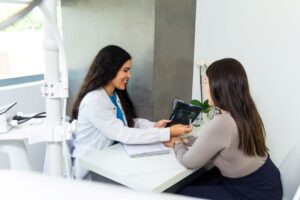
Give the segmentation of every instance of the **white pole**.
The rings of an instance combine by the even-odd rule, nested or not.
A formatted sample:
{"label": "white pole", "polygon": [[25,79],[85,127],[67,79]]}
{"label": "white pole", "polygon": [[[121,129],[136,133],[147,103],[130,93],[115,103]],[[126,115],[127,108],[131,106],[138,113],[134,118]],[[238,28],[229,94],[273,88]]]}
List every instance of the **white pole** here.
{"label": "white pole", "polygon": [[[45,22],[45,36],[44,45],[46,66],[45,77],[45,83],[51,88],[51,83],[55,83],[60,82],[59,63],[59,50],[56,42],[51,30],[49,26]],[[49,175],[59,176],[63,176],[63,172],[62,165],[63,167],[62,150],[62,142],[47,142],[46,170]],[[54,127],[61,126],[61,102],[60,98],[46,98],[47,126],[50,127]],[[51,15],[52,15],[52,19],[56,22],[56,0],[47,0],[42,2],[48,10]],[[50,97],[53,94],[46,94]]]}

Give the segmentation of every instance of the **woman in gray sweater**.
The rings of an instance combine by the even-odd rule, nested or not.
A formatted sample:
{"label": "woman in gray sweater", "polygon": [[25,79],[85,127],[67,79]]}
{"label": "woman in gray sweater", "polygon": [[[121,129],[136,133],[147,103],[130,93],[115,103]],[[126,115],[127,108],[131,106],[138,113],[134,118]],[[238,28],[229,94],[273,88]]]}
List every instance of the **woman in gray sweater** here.
{"label": "woman in gray sweater", "polygon": [[268,149],[265,143],[265,132],[264,125],[250,94],[246,73],[241,63],[234,59],[226,58],[215,62],[210,65],[206,73],[205,82],[206,92],[210,105],[220,109],[220,114],[216,115],[203,129],[197,138],[190,137],[187,141],[181,141],[180,138],[173,138],[169,144],[174,147],[177,159],[186,167],[192,169],[201,168],[211,160],[215,166],[211,172],[209,178],[200,177],[194,182],[182,188],[177,192],[180,194],[211,199],[219,200],[234,199],[277,200],[282,200],[282,188],[279,169],[273,164],[268,154]]}

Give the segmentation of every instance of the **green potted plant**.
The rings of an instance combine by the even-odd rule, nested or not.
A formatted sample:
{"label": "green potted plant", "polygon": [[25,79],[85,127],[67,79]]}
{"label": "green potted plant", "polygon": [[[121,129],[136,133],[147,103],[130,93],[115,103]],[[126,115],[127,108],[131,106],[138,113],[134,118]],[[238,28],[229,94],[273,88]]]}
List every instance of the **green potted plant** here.
{"label": "green potted plant", "polygon": [[195,121],[194,120],[193,126],[197,127],[200,126],[202,119],[203,121],[203,116],[202,114],[206,113],[205,114],[208,116],[209,111],[211,110],[211,106],[209,105],[208,100],[206,100],[203,102],[200,101],[196,99],[192,99],[190,103],[193,105],[202,107],[203,109],[203,110],[199,115]]}
{"label": "green potted plant", "polygon": [[204,108],[203,112],[206,113],[208,113],[210,110],[210,106],[208,102],[208,100],[206,100],[203,102],[200,101],[196,99],[192,99],[194,100],[190,100],[192,101],[190,102],[192,105],[199,106]]}

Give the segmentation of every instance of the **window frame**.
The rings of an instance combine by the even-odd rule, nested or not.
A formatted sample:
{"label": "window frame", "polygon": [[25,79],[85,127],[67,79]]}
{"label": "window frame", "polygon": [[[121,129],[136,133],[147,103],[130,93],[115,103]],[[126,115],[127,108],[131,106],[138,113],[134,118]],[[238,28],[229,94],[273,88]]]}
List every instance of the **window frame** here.
{"label": "window frame", "polygon": [[16,85],[17,84],[29,83],[30,82],[40,81],[44,80],[44,74],[37,74],[35,75],[30,75],[17,77],[7,78],[0,79],[0,87]]}

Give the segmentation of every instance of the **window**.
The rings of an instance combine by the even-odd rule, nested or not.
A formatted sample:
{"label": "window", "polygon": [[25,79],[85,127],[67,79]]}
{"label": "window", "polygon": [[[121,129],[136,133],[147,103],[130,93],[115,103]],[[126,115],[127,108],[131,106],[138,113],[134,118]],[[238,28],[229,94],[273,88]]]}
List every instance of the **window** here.
{"label": "window", "polygon": [[[31,12],[15,23],[3,30],[0,30],[0,79],[8,79],[12,78],[30,76],[44,73],[45,65],[43,47],[44,34],[43,27],[43,18],[42,14],[38,8],[34,8]],[[27,5],[21,1],[12,1],[16,3],[0,3],[0,21],[12,15]]]}

